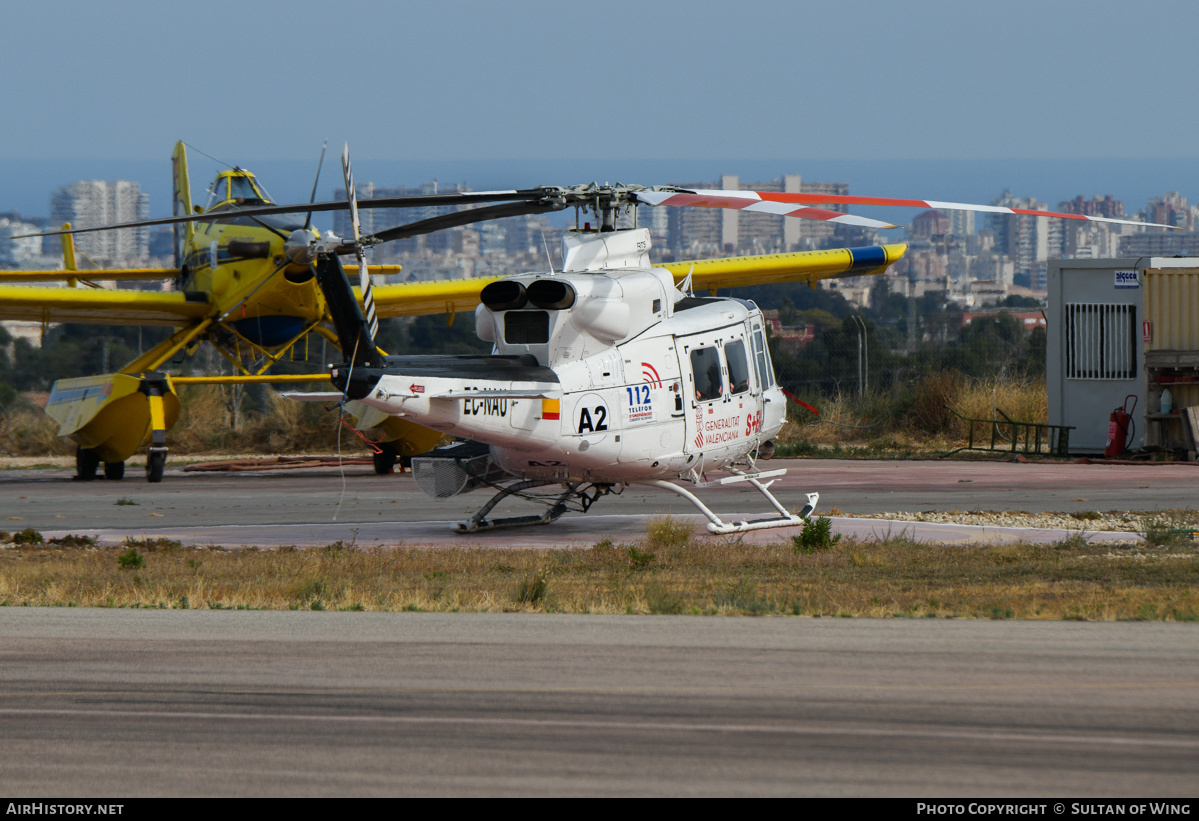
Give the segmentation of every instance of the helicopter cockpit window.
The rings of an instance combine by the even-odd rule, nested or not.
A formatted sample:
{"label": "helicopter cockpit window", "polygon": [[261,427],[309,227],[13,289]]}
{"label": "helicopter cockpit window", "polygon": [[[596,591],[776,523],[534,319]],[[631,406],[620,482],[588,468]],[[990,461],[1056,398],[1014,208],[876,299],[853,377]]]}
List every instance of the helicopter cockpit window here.
{"label": "helicopter cockpit window", "polygon": [[724,347],[730,386],[732,395],[746,392],[749,388],[749,367],[744,343],[741,339],[727,343]]}
{"label": "helicopter cockpit window", "polygon": [[753,329],[754,346],[756,362],[758,370],[761,387],[766,390],[774,385],[774,376],[765,339],[761,327],[756,325]]}
{"label": "helicopter cockpit window", "polygon": [[720,358],[716,348],[699,348],[691,352],[691,362],[694,376],[697,401],[708,401],[720,398],[723,392],[723,381],[721,373]]}
{"label": "helicopter cockpit window", "polygon": [[549,342],[549,313],[545,311],[528,311],[512,310],[504,313],[504,338],[506,343],[513,344],[544,344]]}

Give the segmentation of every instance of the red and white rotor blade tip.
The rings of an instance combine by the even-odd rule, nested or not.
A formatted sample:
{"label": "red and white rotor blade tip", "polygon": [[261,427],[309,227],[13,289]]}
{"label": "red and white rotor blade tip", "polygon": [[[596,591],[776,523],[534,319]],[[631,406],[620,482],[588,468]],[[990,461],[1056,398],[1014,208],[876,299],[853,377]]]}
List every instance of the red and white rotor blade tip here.
{"label": "red and white rotor blade tip", "polygon": [[[636,193],[637,199],[642,203],[653,206],[703,207],[733,209],[756,213],[763,213],[880,229],[897,228],[894,224],[861,216],[775,199],[775,194],[742,190],[715,190],[700,189],[687,193],[663,191],[644,191]],[[820,204],[828,204],[828,200],[816,200]]]}
{"label": "red and white rotor blade tip", "polygon": [[[1043,210],[1014,208],[1003,206],[898,198],[806,193],[731,191],[697,191],[692,194],[672,194],[668,192],[649,192],[639,197],[648,204],[695,205],[714,207],[729,207],[802,217],[809,216],[801,211],[787,212],[787,207],[829,205],[863,205],[923,208],[944,211],[968,211],[988,213],[1026,215],[1151,227],[1176,228],[1175,226],[1131,220]],[[744,202],[746,205],[723,204],[726,199],[729,203]],[[839,212],[825,212],[844,217]]]}

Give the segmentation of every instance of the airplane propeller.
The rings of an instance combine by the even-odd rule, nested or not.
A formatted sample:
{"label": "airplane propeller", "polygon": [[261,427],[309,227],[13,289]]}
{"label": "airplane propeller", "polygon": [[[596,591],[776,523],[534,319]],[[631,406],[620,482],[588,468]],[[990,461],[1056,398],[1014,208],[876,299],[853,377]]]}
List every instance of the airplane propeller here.
{"label": "airplane propeller", "polygon": [[[323,144],[319,160],[318,161],[318,167],[309,201],[310,205],[315,202],[316,193],[323,164],[323,160],[327,149],[327,139]],[[311,226],[312,211],[308,211],[303,228],[307,231]]]}

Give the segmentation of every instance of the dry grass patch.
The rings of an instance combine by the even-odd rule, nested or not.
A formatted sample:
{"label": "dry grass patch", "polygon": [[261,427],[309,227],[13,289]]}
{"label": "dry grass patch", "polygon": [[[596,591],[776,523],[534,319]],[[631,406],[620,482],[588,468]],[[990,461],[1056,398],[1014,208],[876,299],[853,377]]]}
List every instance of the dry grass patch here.
{"label": "dry grass patch", "polygon": [[[107,549],[89,545],[27,545],[0,551],[0,605],[241,609],[613,613],[1078,619],[1199,620],[1199,547],[1112,549],[1075,540],[1048,546],[949,546],[918,543],[901,536],[878,540],[845,539],[822,550],[798,552],[789,538],[761,546],[703,536],[666,540],[616,545],[607,540],[589,549],[573,550],[365,548],[336,544],[321,549],[233,550],[186,548],[174,543],[132,543]],[[120,561],[132,551],[142,562]]]}
{"label": "dry grass patch", "polygon": [[[782,454],[891,455],[921,452],[944,452],[966,445],[968,424],[948,410],[949,406],[965,417],[980,419],[1000,418],[994,409],[999,408],[1013,420],[1024,422],[1045,422],[1048,417],[1047,390],[1042,380],[1008,379],[969,380],[954,372],[930,374],[915,385],[886,394],[859,395],[844,392],[831,397],[808,399],[820,412],[819,417],[803,410],[786,423],[775,442],[783,446]],[[1010,436],[1010,430],[1000,429]]]}
{"label": "dry grass patch", "polygon": [[58,425],[40,409],[25,402],[5,412],[0,412],[0,452],[15,456],[44,456],[49,455],[62,456],[73,455],[75,451],[75,443],[57,436]]}
{"label": "dry grass patch", "polygon": [[260,412],[240,413],[236,430],[232,425],[230,388],[214,385],[181,386],[181,412],[178,422],[168,435],[174,453],[231,452],[250,453],[332,452],[337,449],[340,435],[342,451],[362,451],[364,446],[359,438],[346,430],[339,431],[338,415],[319,404],[293,401],[270,389],[265,389],[265,408]]}

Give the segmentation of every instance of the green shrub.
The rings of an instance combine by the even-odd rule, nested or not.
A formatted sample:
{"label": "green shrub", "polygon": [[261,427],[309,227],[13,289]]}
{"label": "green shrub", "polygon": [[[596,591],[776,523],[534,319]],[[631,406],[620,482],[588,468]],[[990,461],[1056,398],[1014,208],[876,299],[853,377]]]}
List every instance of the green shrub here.
{"label": "green shrub", "polygon": [[134,547],[130,547],[127,551],[118,556],[118,560],[119,566],[123,569],[135,569],[144,567],[144,558]]}
{"label": "green shrub", "polygon": [[841,534],[832,534],[831,529],[831,520],[827,517],[821,516],[814,519],[809,518],[804,524],[800,535],[792,537],[793,549],[798,553],[810,554],[818,550],[829,550],[841,540]]}
{"label": "green shrub", "polygon": [[12,535],[12,541],[17,544],[44,544],[44,538],[40,532],[32,528],[27,528]]}

